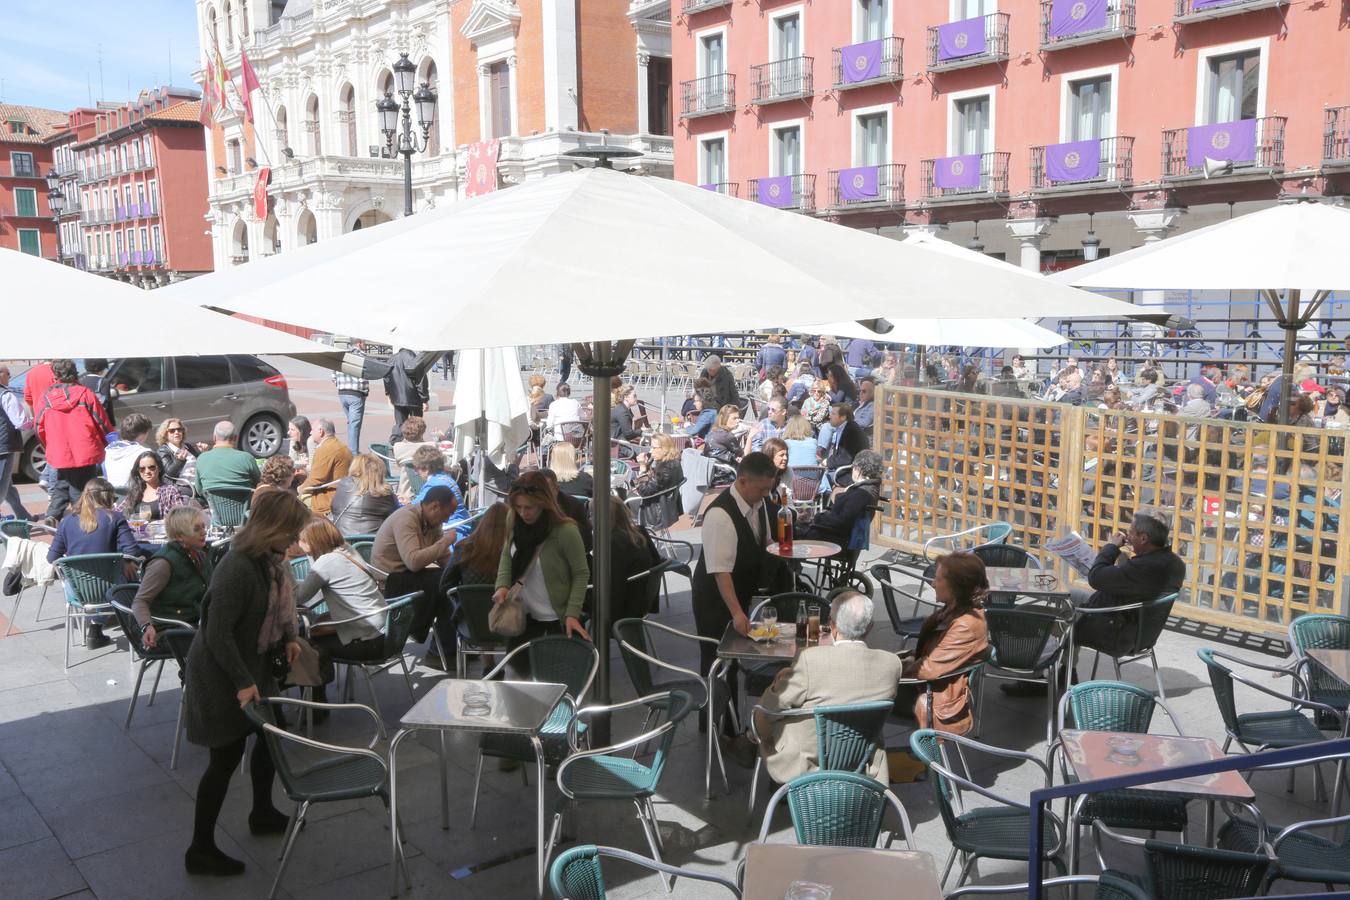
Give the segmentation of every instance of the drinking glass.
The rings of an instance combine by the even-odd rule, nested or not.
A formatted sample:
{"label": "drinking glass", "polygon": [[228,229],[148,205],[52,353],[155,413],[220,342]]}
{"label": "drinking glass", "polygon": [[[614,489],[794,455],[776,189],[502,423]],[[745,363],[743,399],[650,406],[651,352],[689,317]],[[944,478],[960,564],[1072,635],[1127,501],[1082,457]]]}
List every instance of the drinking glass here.
{"label": "drinking glass", "polygon": [[764,626],[766,636],[771,640],[778,636],[778,613],[777,609],[771,606],[767,606],[761,610],[759,616]]}

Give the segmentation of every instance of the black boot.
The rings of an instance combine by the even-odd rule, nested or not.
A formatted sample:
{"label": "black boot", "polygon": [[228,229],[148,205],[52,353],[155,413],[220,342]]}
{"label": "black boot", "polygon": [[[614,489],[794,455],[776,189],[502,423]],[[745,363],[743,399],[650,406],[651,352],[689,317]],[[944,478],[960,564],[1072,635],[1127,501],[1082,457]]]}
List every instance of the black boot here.
{"label": "black boot", "polygon": [[255,836],[284,834],[288,829],[289,817],[274,808],[251,812],[248,818],[249,832]]}
{"label": "black boot", "polygon": [[206,850],[201,850],[191,847],[186,851],[184,859],[186,871],[193,875],[218,876],[233,876],[242,874],[245,870],[245,863],[229,856],[214,846]]}
{"label": "black boot", "polygon": [[87,624],[85,631],[85,637],[86,649],[93,650],[102,648],[110,644],[111,640],[104,635],[101,625]]}

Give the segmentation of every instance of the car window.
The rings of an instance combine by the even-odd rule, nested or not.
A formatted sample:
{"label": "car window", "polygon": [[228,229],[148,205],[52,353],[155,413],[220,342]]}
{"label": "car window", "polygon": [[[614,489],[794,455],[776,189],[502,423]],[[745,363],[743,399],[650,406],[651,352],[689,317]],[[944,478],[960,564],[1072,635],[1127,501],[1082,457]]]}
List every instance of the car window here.
{"label": "car window", "polygon": [[275,368],[254,356],[242,355],[233,355],[228,358],[234,365],[237,381],[245,383],[262,381],[279,373]]}
{"label": "car window", "polygon": [[159,391],[164,389],[163,378],[163,359],[158,357],[152,358],[128,358],[120,361],[112,373],[112,385],[122,394],[132,394]]}
{"label": "car window", "polygon": [[231,373],[228,359],[224,356],[202,356],[200,357],[179,357],[175,361],[178,390],[195,389],[224,386],[231,383]]}

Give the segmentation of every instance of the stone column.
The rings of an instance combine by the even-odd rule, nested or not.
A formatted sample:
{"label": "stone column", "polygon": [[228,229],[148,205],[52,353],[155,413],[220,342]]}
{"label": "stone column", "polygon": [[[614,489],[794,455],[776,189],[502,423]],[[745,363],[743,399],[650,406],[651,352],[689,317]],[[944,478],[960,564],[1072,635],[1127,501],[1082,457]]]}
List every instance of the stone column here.
{"label": "stone column", "polygon": [[1018,265],[1027,270],[1039,274],[1041,269],[1041,243],[1052,225],[1058,221],[1052,216],[1009,220],[1006,224],[1012,235],[1019,245],[1019,254]]}
{"label": "stone column", "polygon": [[636,55],[637,65],[637,89],[638,119],[636,132],[640,134],[646,132],[649,119],[649,110],[647,86],[648,82],[648,70],[651,54],[643,50],[638,50]]}
{"label": "stone column", "polygon": [[[1177,208],[1163,207],[1159,208],[1127,212],[1127,215],[1141,236],[1143,245],[1149,245],[1160,241],[1169,236],[1176,227],[1185,210]],[[1165,292],[1160,290],[1140,291],[1134,301],[1142,305],[1162,306],[1165,298]],[[1139,331],[1150,330],[1141,325]]]}

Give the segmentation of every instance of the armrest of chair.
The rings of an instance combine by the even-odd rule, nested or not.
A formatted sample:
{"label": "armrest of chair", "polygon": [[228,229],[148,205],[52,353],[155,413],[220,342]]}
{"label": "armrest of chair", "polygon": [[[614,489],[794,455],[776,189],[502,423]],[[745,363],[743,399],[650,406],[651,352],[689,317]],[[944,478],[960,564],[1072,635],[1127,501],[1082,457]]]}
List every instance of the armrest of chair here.
{"label": "armrest of chair", "polygon": [[158,627],[161,626],[196,631],[197,627],[183,621],[165,617],[152,616],[150,625]]}
{"label": "armrest of chair", "polygon": [[600,856],[609,856],[624,860],[633,864],[670,875],[715,883],[729,890],[736,896],[740,897],[740,891],[736,884],[729,880],[717,875],[674,866],[616,848],[597,845],[596,849]]}
{"label": "armrest of chair", "polygon": [[759,713],[773,719],[802,717],[814,715],[814,708],[796,708],[780,710],[771,709],[760,704],[756,704],[752,709],[749,717],[750,723],[750,737],[756,745],[762,744],[755,720],[755,714]]}
{"label": "armrest of chair", "polygon": [[701,681],[704,677],[695,671],[659,659],[635,647],[626,641],[620,640],[619,642],[622,648],[636,657],[641,659],[649,664],[665,670],[688,676]]}
{"label": "armrest of chair", "polygon": [[[287,706],[308,709],[343,710],[358,710],[368,715],[375,724],[376,734],[366,749],[371,751],[376,744],[387,737],[383,720],[371,707],[354,703],[323,703],[281,696],[264,698],[265,703],[277,706]],[[312,740],[312,745],[341,752],[364,754],[359,748],[325,744]],[[289,732],[283,732],[289,737],[300,737]]]}
{"label": "armrest of chair", "polygon": [[1282,843],[1290,837],[1300,832],[1313,829],[1333,827],[1348,823],[1350,823],[1350,814],[1346,814],[1328,818],[1299,822],[1289,826],[1280,831],[1270,843],[1271,849],[1277,854]]}
{"label": "armrest of chair", "polygon": [[345,625],[379,616],[387,616],[390,611],[408,604],[421,597],[421,591],[393,599],[387,602],[384,608],[355,616],[342,620],[327,621],[321,624],[329,626]]}

